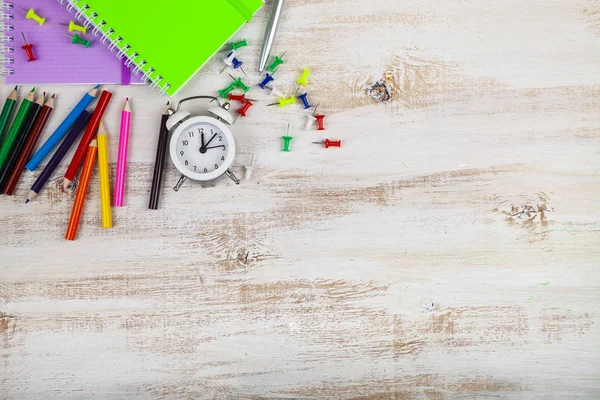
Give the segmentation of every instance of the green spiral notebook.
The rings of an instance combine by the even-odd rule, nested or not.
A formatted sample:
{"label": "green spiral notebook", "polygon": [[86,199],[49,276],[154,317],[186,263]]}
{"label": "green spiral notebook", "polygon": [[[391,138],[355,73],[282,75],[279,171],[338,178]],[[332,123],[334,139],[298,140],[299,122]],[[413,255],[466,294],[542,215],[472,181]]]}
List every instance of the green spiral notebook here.
{"label": "green spiral notebook", "polygon": [[125,57],[155,86],[168,95],[174,95],[244,24],[248,22],[263,4],[263,0],[183,0],[159,2],[144,0],[57,0],[67,4],[67,8],[75,12],[78,19],[83,20],[92,28],[94,33],[102,36],[102,41],[109,43],[109,47],[117,51],[119,57]]}

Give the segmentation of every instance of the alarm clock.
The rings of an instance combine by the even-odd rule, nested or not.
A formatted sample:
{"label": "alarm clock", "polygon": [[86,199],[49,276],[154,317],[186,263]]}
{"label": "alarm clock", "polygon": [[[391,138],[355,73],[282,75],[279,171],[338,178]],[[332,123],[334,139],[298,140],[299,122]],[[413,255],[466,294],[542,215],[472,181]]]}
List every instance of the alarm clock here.
{"label": "alarm clock", "polygon": [[[188,179],[200,182],[206,182],[215,180],[225,175],[232,179],[237,185],[241,182],[230,171],[236,155],[236,143],[230,128],[234,121],[229,111],[230,106],[228,102],[221,103],[218,98],[210,96],[195,96],[184,99],[179,102],[176,110],[171,109],[167,110],[170,116],[167,121],[166,126],[171,135],[169,150],[171,161],[182,175],[173,190],[178,191],[184,182]],[[194,99],[210,99],[219,105],[208,109],[208,115],[192,115],[186,111],[180,110],[181,104]]]}

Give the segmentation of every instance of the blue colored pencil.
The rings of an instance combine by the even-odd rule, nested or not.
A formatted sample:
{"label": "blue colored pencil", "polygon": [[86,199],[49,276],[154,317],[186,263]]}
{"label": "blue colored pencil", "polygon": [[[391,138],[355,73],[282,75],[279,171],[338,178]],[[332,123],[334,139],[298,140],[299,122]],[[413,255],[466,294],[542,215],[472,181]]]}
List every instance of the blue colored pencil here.
{"label": "blue colored pencil", "polygon": [[35,181],[27,198],[26,203],[28,203],[38,195],[45,185],[57,167],[68,152],[71,147],[87,125],[92,114],[86,110],[84,110],[74,124],[70,131],[61,144],[44,169]]}
{"label": "blue colored pencil", "polygon": [[101,85],[96,85],[90,92],[86,93],[75,107],[50,137],[24,167],[33,172],[48,155],[51,151],[67,133],[81,114],[91,103],[95,98]]}

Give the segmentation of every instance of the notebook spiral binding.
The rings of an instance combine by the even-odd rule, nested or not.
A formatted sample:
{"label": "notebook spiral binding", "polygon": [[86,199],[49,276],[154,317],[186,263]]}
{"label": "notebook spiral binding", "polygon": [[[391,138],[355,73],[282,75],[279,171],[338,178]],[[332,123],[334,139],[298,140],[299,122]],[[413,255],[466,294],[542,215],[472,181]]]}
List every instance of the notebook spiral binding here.
{"label": "notebook spiral binding", "polygon": [[0,30],[4,32],[1,42],[1,52],[0,61],[3,65],[0,69],[0,75],[6,76],[7,75],[14,75],[15,72],[13,67],[14,61],[13,55],[14,51],[14,47],[9,44],[14,42],[14,36],[8,32],[13,32],[14,27],[8,21],[13,20],[14,16],[12,13],[14,6],[12,3],[8,3],[4,2],[1,9],[2,17],[0,23]]}
{"label": "notebook spiral binding", "polygon": [[[133,71],[135,75],[143,75],[143,80],[150,84],[151,88],[159,90],[161,96],[166,94],[171,85],[163,79],[162,75],[158,74],[152,79],[152,75],[156,73],[155,69],[147,65],[147,61],[137,52],[133,50],[129,44],[125,43],[122,50],[119,46],[124,40],[115,30],[109,27],[105,32],[101,29],[106,29],[107,25],[106,21],[102,20],[96,12],[92,12],[87,18],[80,9],[74,6],[82,4],[81,8],[85,11],[90,11],[90,6],[83,0],[56,0],[61,4],[67,4],[67,11],[74,13],[75,19],[85,25],[88,29],[92,29],[92,34],[100,39],[100,43],[109,43],[109,51],[116,52],[116,56],[120,59],[127,58],[126,63],[127,66],[135,65],[136,67]],[[147,72],[142,71],[144,67],[148,67]]]}

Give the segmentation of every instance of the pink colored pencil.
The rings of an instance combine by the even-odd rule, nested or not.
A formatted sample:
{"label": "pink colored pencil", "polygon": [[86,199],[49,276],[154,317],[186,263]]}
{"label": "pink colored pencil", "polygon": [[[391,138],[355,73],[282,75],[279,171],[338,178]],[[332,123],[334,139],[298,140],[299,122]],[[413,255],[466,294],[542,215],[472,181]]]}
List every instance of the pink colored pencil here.
{"label": "pink colored pencil", "polygon": [[126,173],[128,145],[130,126],[131,112],[128,97],[123,108],[121,117],[120,134],[115,184],[114,195],[114,207],[122,207],[124,204],[124,197]]}

